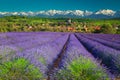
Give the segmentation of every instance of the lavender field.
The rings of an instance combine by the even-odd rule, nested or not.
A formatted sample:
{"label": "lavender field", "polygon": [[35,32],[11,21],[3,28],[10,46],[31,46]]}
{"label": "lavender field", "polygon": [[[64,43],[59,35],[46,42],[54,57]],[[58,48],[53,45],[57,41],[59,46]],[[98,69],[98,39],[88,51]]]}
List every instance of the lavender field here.
{"label": "lavender field", "polygon": [[7,33],[0,33],[0,80],[120,80],[120,35],[116,34],[98,34],[78,33],[58,32],[9,32]]}

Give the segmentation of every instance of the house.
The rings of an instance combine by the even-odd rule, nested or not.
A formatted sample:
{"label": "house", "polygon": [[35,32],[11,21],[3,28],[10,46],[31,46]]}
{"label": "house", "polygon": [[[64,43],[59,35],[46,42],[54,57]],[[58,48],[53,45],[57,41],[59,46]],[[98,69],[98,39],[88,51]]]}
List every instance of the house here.
{"label": "house", "polygon": [[76,29],[73,27],[67,27],[67,31],[74,31]]}

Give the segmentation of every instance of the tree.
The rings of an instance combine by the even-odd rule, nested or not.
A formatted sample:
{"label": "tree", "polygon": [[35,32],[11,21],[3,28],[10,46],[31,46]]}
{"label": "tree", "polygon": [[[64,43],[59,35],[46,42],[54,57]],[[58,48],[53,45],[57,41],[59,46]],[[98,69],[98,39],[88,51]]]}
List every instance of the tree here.
{"label": "tree", "polygon": [[100,33],[101,32],[102,33],[111,34],[115,34],[117,30],[116,29],[116,28],[112,26],[113,25],[106,23],[108,24],[103,24],[101,27]]}
{"label": "tree", "polygon": [[117,30],[117,34],[120,34],[120,25],[119,25]]}

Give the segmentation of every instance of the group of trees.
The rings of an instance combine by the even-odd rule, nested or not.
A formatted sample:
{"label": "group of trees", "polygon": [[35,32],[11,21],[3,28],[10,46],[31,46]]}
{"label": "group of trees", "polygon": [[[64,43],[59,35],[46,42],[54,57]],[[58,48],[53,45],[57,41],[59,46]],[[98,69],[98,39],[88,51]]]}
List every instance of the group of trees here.
{"label": "group of trees", "polygon": [[119,33],[120,35],[120,19],[108,19],[104,20],[88,19],[76,19],[72,18],[74,19],[58,18],[43,18],[33,17],[17,16],[9,16],[5,17],[1,17],[0,20],[0,32],[11,32],[15,31],[18,32],[27,31],[25,32],[30,31],[52,31],[57,32],[55,31],[62,32],[69,32],[67,31],[76,32],[80,32],[97,33],[113,33],[111,34]]}
{"label": "group of trees", "polygon": [[115,34],[119,32],[118,28],[119,30],[118,26],[114,27],[110,24],[102,24],[99,30],[96,30],[93,32],[98,33],[102,33],[111,34]]}

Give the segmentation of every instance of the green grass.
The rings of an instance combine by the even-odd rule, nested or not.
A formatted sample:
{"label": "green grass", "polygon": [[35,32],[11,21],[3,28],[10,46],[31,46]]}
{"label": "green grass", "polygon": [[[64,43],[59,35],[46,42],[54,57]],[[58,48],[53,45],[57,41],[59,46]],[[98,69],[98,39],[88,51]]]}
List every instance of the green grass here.
{"label": "green grass", "polygon": [[12,61],[5,62],[2,64],[0,64],[0,80],[41,80],[43,77],[43,75],[38,68],[37,68],[33,65],[28,62],[30,61],[27,61],[27,60],[23,58],[18,58],[20,59],[16,59]]}
{"label": "green grass", "polygon": [[56,75],[55,75],[58,80],[110,80],[107,73],[106,73],[105,69],[104,69],[100,66],[96,65],[94,62],[89,59],[82,56],[79,57],[79,58],[72,61],[66,68],[62,69],[59,71],[58,71]]}

